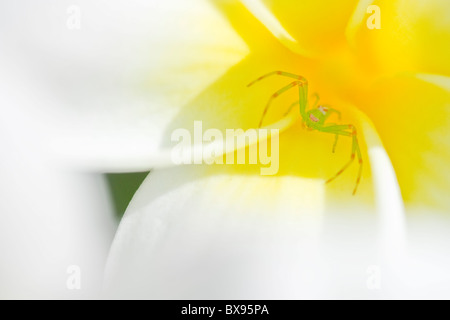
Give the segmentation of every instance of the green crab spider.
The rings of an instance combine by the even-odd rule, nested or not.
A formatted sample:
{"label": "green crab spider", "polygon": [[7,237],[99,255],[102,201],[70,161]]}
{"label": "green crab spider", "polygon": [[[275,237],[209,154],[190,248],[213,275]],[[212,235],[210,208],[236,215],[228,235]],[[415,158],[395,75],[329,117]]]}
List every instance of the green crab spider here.
{"label": "green crab spider", "polygon": [[[340,125],[332,123],[325,123],[333,113],[336,113],[340,120],[341,116],[341,112],[326,105],[319,105],[320,98],[317,93],[313,94],[315,101],[309,105],[308,96],[308,82],[303,76],[281,71],[275,71],[260,77],[247,85],[249,87],[262,80],[273,75],[277,75],[295,79],[295,81],[275,92],[270,98],[265,107],[258,126],[260,128],[270,106],[275,98],[293,88],[298,87],[299,91],[299,100],[290,105],[285,114],[286,116],[295,106],[299,105],[299,109],[303,122],[309,130],[314,130],[335,135],[335,141],[333,147],[333,154],[335,151],[339,136],[352,137],[352,149],[350,159],[335,175],[325,182],[330,183],[343,173],[353,162],[356,156],[358,158],[359,168],[356,183],[353,192],[354,196],[361,181],[363,160],[357,137],[357,131],[355,126],[351,124],[345,125]],[[307,110],[308,105],[311,107]]]}

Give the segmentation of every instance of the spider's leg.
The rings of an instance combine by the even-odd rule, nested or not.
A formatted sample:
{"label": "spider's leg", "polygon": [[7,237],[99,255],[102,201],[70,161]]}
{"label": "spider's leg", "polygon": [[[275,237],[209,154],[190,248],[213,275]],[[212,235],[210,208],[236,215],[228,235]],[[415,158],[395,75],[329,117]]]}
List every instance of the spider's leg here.
{"label": "spider's leg", "polygon": [[303,119],[307,118],[306,117],[306,108],[308,101],[308,95],[307,97],[308,89],[308,81],[302,76],[286,72],[280,71],[276,71],[269,73],[260,77],[254,81],[248,84],[248,87],[252,86],[255,83],[273,75],[278,75],[298,80],[293,82],[292,83],[276,92],[269,100],[265,108],[258,127],[261,127],[263,120],[272,101],[281,94],[293,87],[298,86],[299,88],[299,101],[298,103],[300,107],[300,113]]}
{"label": "spider's leg", "polygon": [[335,136],[335,141],[333,145],[332,153],[336,153],[335,152],[337,145],[339,136],[337,133]]}
{"label": "spider's leg", "polygon": [[[317,128],[318,132],[319,131],[335,134],[337,138],[340,135],[351,137],[354,137],[353,133],[351,133],[347,131],[350,127],[349,125],[328,125],[330,126],[326,126]],[[355,153],[356,149],[354,142],[352,145],[352,153],[349,161],[332,177],[325,182],[328,183],[332,181],[338,177],[341,174],[350,166],[353,161],[355,157]],[[335,145],[337,140],[336,138]]]}
{"label": "spider's leg", "polygon": [[[351,136],[352,138],[352,151],[350,159],[335,175],[326,181],[326,183],[330,183],[345,171],[352,163],[356,157],[358,157],[359,167],[356,184],[353,191],[353,195],[355,194],[359,185],[361,179],[362,173],[362,167],[363,163],[362,156],[359,145],[357,137],[357,133],[356,128],[352,125],[343,126],[339,125],[340,126],[334,126],[324,127],[318,130],[321,131],[326,132],[338,135]],[[342,129],[342,127],[346,127],[346,129],[352,129],[351,133]]]}
{"label": "spider's leg", "polygon": [[318,96],[318,92],[317,94],[316,92],[312,94],[311,97],[311,98],[313,97],[315,99],[313,104],[311,104],[311,108],[315,108],[317,106],[320,99],[319,94]]}
{"label": "spider's leg", "polygon": [[[325,107],[327,111],[324,117],[324,121],[328,121],[326,120],[334,113],[336,113],[338,116],[339,120],[341,120],[341,113],[339,110],[332,108],[331,107],[327,105],[323,105],[323,107]],[[335,153],[339,137],[338,133],[337,135],[336,133],[335,140],[335,141],[333,145],[332,153]],[[328,123],[329,127],[331,125],[337,125],[333,123]]]}
{"label": "spider's leg", "polygon": [[327,114],[325,116],[325,120],[329,118],[333,113],[336,113],[338,116],[339,120],[341,120],[341,112],[339,110],[332,108],[327,105],[324,105],[322,106],[327,108]]}
{"label": "spider's leg", "polygon": [[353,125],[338,125],[330,123],[320,127],[316,127],[317,130],[322,132],[333,133],[339,133],[340,135],[351,136],[352,136],[352,133],[345,130],[351,130],[354,128]]}
{"label": "spider's leg", "polygon": [[284,116],[287,116],[292,110],[295,106],[301,104],[299,103],[301,102],[297,101],[295,102],[289,106],[289,107],[285,113]]}
{"label": "spider's leg", "polygon": [[[339,176],[351,165],[355,158],[355,144],[353,143],[352,147],[352,151],[350,159],[335,175],[326,181],[326,183],[329,183],[336,179]],[[340,133],[336,133],[337,135]]]}
{"label": "spider's leg", "polygon": [[299,81],[295,81],[293,82],[274,93],[270,98],[265,108],[264,109],[262,116],[259,123],[258,127],[259,129],[262,125],[263,120],[273,100],[290,89],[300,85],[303,85],[303,82]]}
{"label": "spider's leg", "polygon": [[[336,151],[337,141],[338,143],[339,138],[339,134],[336,133],[336,137],[335,137],[333,145],[333,149],[332,152],[335,153]],[[329,126],[337,126],[337,124],[335,123],[328,123]]]}
{"label": "spider's leg", "polygon": [[[335,140],[333,146],[332,153],[336,153],[335,152],[337,145],[339,137],[339,134],[335,134]],[[333,123],[328,123],[329,126],[337,126],[337,124]]]}
{"label": "spider's leg", "polygon": [[363,162],[362,156],[358,141],[356,134],[356,129],[355,131],[354,140],[356,144],[356,153],[358,158],[359,166],[358,174],[356,183],[355,187],[353,191],[353,195],[355,195],[360,182],[362,176]]}
{"label": "spider's leg", "polygon": [[[288,115],[295,106],[300,104],[300,100],[297,101],[290,105],[286,112],[285,112],[284,116]],[[310,96],[315,98],[315,99],[314,103],[311,105],[313,109],[316,105],[317,106],[319,99],[320,99],[318,94],[316,93]]]}
{"label": "spider's leg", "polygon": [[305,81],[306,83],[306,79],[303,77],[302,76],[286,72],[280,71],[274,71],[260,77],[248,84],[247,87],[249,87],[262,80],[266,78],[274,75],[278,75],[291,78],[302,81]]}
{"label": "spider's leg", "polygon": [[359,186],[362,175],[363,163],[362,156],[358,141],[356,127],[352,126],[354,125],[349,125],[349,129],[353,131],[351,132],[352,136],[352,158],[355,158],[355,152],[358,159],[359,166],[356,183],[353,191],[353,195],[355,195],[358,187]]}

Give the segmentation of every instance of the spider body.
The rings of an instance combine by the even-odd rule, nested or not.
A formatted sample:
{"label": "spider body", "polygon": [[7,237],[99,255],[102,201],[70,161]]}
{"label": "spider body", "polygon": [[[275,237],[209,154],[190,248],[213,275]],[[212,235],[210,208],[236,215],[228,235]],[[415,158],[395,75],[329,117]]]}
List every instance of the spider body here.
{"label": "spider body", "polygon": [[299,106],[299,111],[302,118],[303,122],[309,130],[315,130],[326,133],[335,135],[335,142],[333,146],[333,154],[334,152],[340,135],[352,138],[352,147],[350,159],[334,176],[326,181],[326,184],[334,180],[346,170],[352,163],[357,156],[359,167],[357,179],[353,193],[355,194],[361,179],[362,173],[362,165],[363,161],[357,137],[357,131],[355,126],[351,124],[346,124],[340,125],[326,122],[333,113],[336,113],[340,120],[341,116],[341,112],[327,105],[319,105],[319,98],[318,94],[313,94],[314,102],[311,103],[308,97],[308,82],[303,76],[281,71],[274,71],[263,76],[248,84],[248,87],[270,76],[277,75],[287,77],[295,80],[288,85],[275,92],[270,98],[264,110],[258,127],[261,127],[266,114],[273,100],[289,90],[293,88],[298,88],[299,96],[299,100],[293,103],[288,109],[285,114],[287,115],[294,107]]}
{"label": "spider body", "polygon": [[324,106],[320,106],[316,108],[308,111],[307,112],[307,117],[309,126],[312,127],[315,125],[322,126],[331,114],[329,112],[328,108]]}
{"label": "spider body", "polygon": [[307,116],[308,114],[308,119],[313,122],[320,125],[323,125],[324,121],[324,114],[322,113],[317,109],[313,110],[308,111]]}

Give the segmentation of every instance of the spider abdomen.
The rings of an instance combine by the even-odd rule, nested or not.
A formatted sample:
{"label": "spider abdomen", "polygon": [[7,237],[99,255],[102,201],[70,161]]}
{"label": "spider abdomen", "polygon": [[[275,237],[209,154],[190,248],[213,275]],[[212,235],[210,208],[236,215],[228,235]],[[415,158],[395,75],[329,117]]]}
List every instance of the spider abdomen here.
{"label": "spider abdomen", "polygon": [[308,111],[307,115],[309,120],[315,124],[323,124],[325,120],[326,111],[324,114],[323,112],[320,108],[316,108],[309,111]]}

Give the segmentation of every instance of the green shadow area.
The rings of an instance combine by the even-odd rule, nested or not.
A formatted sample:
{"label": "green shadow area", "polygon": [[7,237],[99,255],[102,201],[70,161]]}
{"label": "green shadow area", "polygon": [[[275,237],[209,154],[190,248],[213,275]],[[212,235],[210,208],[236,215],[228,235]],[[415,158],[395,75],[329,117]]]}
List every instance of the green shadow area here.
{"label": "green shadow area", "polygon": [[125,212],[125,211],[133,196],[143,181],[147,176],[150,172],[142,172],[140,173],[131,173],[109,174],[105,174],[114,207],[116,217],[120,220]]}

